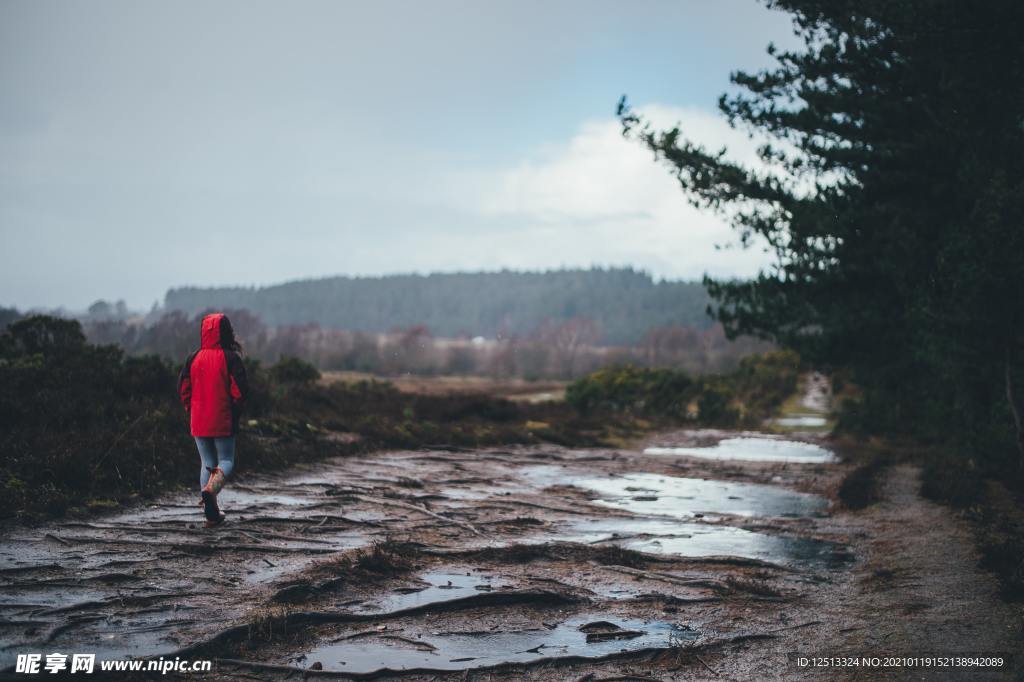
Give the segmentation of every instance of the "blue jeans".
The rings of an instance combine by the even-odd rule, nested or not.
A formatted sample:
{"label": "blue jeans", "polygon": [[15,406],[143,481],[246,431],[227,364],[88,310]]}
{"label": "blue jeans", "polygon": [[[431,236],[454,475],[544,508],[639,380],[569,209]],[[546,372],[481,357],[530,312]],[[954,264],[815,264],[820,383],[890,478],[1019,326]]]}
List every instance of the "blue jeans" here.
{"label": "blue jeans", "polygon": [[210,475],[209,469],[220,467],[226,479],[230,477],[234,467],[235,445],[235,437],[200,437],[196,436],[195,439],[202,463],[200,474],[200,488],[205,487]]}

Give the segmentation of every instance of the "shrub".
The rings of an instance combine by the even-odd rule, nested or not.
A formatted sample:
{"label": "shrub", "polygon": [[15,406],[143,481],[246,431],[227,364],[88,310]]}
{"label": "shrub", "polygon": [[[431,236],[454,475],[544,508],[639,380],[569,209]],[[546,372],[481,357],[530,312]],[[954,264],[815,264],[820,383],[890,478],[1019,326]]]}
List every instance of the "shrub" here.
{"label": "shrub", "polygon": [[567,386],[566,401],[581,412],[587,412],[597,409],[682,417],[686,415],[686,407],[695,394],[696,384],[688,374],[678,370],[641,368],[626,365],[599,370],[577,380]]}
{"label": "shrub", "polygon": [[732,400],[731,394],[723,388],[708,385],[701,393],[697,401],[698,413],[698,419],[704,424],[725,426],[735,424],[739,419],[739,411],[731,406]]}
{"label": "shrub", "polygon": [[34,315],[13,323],[7,328],[1,348],[4,355],[30,355],[34,354],[53,355],[65,353],[84,347],[86,340],[80,324],[74,320],[68,320],[42,315]]}
{"label": "shrub", "polygon": [[734,372],[695,379],[681,370],[642,368],[623,366],[601,369],[573,382],[566,390],[566,401],[581,413],[601,410],[686,419],[688,405],[696,400],[699,420],[703,423],[724,426],[736,424],[742,415],[752,423],[771,415],[799,386],[800,357],[790,351],[776,351],[745,358]]}
{"label": "shrub", "polygon": [[274,382],[285,385],[308,384],[318,381],[321,377],[319,370],[312,364],[296,357],[282,356],[277,362],[269,368],[268,373]]}
{"label": "shrub", "polygon": [[767,417],[790,396],[797,390],[800,376],[800,357],[792,351],[782,350],[744,357],[741,361],[739,368],[730,376],[731,382],[747,410],[762,417]]}
{"label": "shrub", "polygon": [[86,344],[78,322],[37,315],[12,324],[0,338],[0,421],[7,435],[0,443],[0,517],[19,510],[57,512],[97,497],[108,498],[113,490],[119,499],[162,486],[168,477],[185,471],[182,461],[166,457],[166,452],[188,448],[188,436],[175,392],[176,374],[168,362],[153,356],[125,358],[120,348]]}

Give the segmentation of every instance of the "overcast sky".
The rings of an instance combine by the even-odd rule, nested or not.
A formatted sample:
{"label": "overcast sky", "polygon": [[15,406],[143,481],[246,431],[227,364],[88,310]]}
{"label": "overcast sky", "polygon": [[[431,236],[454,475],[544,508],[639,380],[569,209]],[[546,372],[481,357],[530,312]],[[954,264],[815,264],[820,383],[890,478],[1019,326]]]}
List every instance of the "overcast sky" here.
{"label": "overcast sky", "polygon": [[718,148],[727,143],[737,158],[750,158],[755,146],[716,115],[716,101],[733,69],[766,66],[766,44],[793,44],[789,19],[750,0],[634,2],[588,0],[408,2],[188,2],[0,0],[0,305],[83,308],[96,299],[126,299],[131,307],[147,308],[174,285],[265,284],[312,276],[629,264],[669,278],[754,274],[767,258],[761,251],[715,250],[732,235],[717,219],[690,208],[667,173],[637,144],[622,139],[613,113],[620,94],[666,126],[680,120],[689,136]]}

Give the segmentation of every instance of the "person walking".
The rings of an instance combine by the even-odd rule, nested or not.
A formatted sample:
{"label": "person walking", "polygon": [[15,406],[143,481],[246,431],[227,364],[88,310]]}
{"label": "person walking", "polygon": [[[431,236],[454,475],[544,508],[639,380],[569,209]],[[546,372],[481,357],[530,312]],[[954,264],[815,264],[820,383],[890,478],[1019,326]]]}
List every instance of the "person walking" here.
{"label": "person walking", "polygon": [[249,392],[244,365],[241,356],[242,348],[235,336],[228,317],[220,312],[203,316],[200,333],[200,349],[189,355],[179,375],[178,390],[183,406],[190,419],[190,431],[195,440],[201,460],[200,479],[201,494],[199,503],[204,509],[205,527],[210,528],[224,522],[225,515],[219,508],[217,496],[234,470],[236,437],[240,412]]}

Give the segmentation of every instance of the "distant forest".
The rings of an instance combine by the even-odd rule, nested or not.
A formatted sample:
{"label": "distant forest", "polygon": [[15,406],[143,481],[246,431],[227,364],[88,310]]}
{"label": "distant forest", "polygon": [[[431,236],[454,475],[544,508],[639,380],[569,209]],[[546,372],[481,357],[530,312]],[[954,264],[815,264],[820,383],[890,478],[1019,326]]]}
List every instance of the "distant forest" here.
{"label": "distant forest", "polygon": [[437,337],[503,337],[528,335],[540,328],[582,319],[595,323],[597,344],[629,347],[640,342],[652,328],[674,326],[707,329],[714,324],[705,311],[710,300],[701,282],[654,281],[650,274],[629,268],[600,269],[535,272],[494,272],[309,279],[262,287],[182,287],[166,292],[165,311],[179,310],[191,316],[210,308],[248,310],[270,326],[317,324],[324,328],[376,333],[421,326]]}
{"label": "distant forest", "polygon": [[[481,375],[501,378],[568,379],[611,365],[676,368],[699,374],[729,371],[745,356],[770,349],[772,345],[749,336],[728,340],[722,327],[707,316],[708,297],[701,283],[654,281],[649,274],[631,269],[415,275],[308,280],[257,288],[181,288],[168,291],[165,308],[156,307],[145,316],[129,310],[124,302],[95,301],[84,313],[54,312],[59,317],[77,319],[89,343],[118,346],[132,356],[156,354],[178,363],[196,347],[202,314],[217,310],[228,314],[249,358],[270,364],[284,357],[297,357],[325,370],[350,370],[383,375]],[[17,310],[0,308],[0,329],[26,315]]]}

